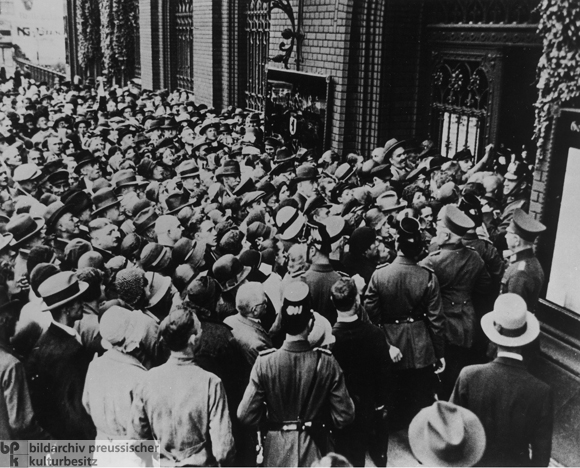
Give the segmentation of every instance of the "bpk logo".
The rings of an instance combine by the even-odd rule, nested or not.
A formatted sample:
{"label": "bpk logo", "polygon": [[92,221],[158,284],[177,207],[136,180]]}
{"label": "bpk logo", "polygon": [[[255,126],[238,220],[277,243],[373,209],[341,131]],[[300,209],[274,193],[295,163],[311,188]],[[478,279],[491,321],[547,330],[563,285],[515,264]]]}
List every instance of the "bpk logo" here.
{"label": "bpk logo", "polygon": [[9,467],[19,467],[19,460],[16,455],[16,453],[20,448],[20,444],[17,442],[10,442],[0,441],[0,453],[5,455],[9,455]]}

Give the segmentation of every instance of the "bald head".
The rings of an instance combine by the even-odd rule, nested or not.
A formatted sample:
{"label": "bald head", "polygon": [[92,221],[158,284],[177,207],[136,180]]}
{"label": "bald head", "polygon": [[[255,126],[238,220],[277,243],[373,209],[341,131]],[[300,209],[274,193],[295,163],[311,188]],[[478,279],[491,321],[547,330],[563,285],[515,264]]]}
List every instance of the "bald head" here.
{"label": "bald head", "polygon": [[161,245],[172,246],[182,237],[182,227],[180,221],[176,216],[168,215],[161,215],[155,223],[155,233],[158,241]]}
{"label": "bald head", "polygon": [[260,305],[265,303],[266,300],[264,290],[262,284],[257,282],[247,282],[238,289],[236,296],[236,308],[241,315],[245,317],[258,318],[262,315]]}

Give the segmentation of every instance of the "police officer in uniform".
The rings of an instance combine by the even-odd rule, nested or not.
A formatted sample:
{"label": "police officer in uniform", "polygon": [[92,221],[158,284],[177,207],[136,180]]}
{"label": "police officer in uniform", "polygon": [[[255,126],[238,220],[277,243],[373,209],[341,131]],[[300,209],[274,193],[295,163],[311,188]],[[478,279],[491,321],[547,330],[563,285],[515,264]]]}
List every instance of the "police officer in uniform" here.
{"label": "police officer in uniform", "polygon": [[444,371],[445,318],[443,312],[438,278],[430,269],[417,265],[416,261],[423,250],[423,244],[419,222],[413,218],[403,218],[399,225],[397,241],[398,255],[390,265],[377,268],[370,281],[365,297],[365,308],[371,320],[381,326],[391,347],[390,352],[394,364],[393,375],[395,379],[393,401],[397,405],[392,405],[390,421],[391,427],[405,427],[422,407],[432,405],[434,390],[434,371],[439,372]]}
{"label": "police officer in uniform", "polygon": [[442,386],[439,399],[448,399],[461,369],[473,361],[473,345],[475,329],[477,324],[473,298],[475,293],[483,297],[489,293],[491,288],[491,279],[483,261],[476,251],[464,245],[461,241],[468,230],[474,228],[474,222],[454,205],[447,205],[441,209],[438,220],[436,241],[441,249],[428,255],[420,264],[433,270],[439,282],[444,314],[446,318],[446,353],[447,369],[442,375]]}
{"label": "police officer in uniform", "polygon": [[347,391],[343,374],[339,364],[328,350],[320,348],[312,349],[307,339],[314,322],[310,306],[310,297],[308,285],[302,282],[293,282],[285,288],[282,312],[282,326],[287,336],[281,349],[261,351],[251,372],[250,381],[236,414],[243,424],[256,427],[260,425],[266,430],[264,445],[264,466],[308,466],[332,449],[328,443],[330,427],[342,428],[354,421],[354,404]]}
{"label": "police officer in uniform", "polygon": [[501,293],[514,293],[520,295],[525,301],[529,311],[534,312],[537,304],[540,292],[544,283],[544,272],[538,260],[534,255],[533,246],[536,237],[546,229],[544,225],[522,210],[518,209],[514,211],[512,220],[506,232],[506,241],[508,248],[512,253],[509,265],[506,270],[501,283]]}

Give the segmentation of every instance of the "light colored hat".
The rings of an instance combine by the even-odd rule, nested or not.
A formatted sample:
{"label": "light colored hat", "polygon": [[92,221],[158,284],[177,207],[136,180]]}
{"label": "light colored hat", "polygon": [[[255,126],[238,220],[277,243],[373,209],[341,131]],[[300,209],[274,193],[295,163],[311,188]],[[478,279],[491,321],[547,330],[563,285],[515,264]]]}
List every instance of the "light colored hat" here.
{"label": "light colored hat", "polygon": [[376,203],[377,207],[383,212],[389,212],[398,210],[403,208],[407,205],[404,201],[400,201],[398,196],[396,192],[391,190],[383,193],[377,198]]}
{"label": "light colored hat", "polygon": [[13,179],[16,182],[21,182],[38,179],[42,176],[42,172],[40,168],[35,164],[31,163],[26,163],[28,164],[23,164],[17,167],[14,172]]}
{"label": "light colored hat", "polygon": [[137,349],[145,336],[144,327],[140,326],[139,314],[119,306],[113,306],[102,314],[99,324],[99,329],[102,339],[102,344],[105,349],[109,349],[112,347],[120,348],[125,354]]}
{"label": "light colored hat", "polygon": [[484,452],[486,444],[486,435],[482,424],[476,415],[467,409],[445,401],[437,401],[431,406],[421,410],[412,421],[409,427],[409,442],[414,455],[423,464],[427,466],[473,466],[480,460]]}
{"label": "light colored hat", "polygon": [[530,343],[537,338],[540,332],[540,328],[539,321],[531,312],[527,311],[527,307],[523,298],[517,294],[509,293],[500,295],[496,300],[493,311],[483,316],[481,320],[481,325],[484,332],[491,341],[499,345],[509,347],[519,347]]}
{"label": "light colored hat", "polygon": [[79,280],[73,272],[69,271],[65,271],[56,274],[48,278],[38,287],[38,291],[45,304],[44,310],[49,311],[71,302],[85,292],[88,287],[88,283]]}
{"label": "light colored hat", "polygon": [[306,223],[304,215],[297,209],[291,206],[285,206],[278,211],[275,221],[278,228],[280,239],[285,240],[289,240],[294,238],[300,233]]}

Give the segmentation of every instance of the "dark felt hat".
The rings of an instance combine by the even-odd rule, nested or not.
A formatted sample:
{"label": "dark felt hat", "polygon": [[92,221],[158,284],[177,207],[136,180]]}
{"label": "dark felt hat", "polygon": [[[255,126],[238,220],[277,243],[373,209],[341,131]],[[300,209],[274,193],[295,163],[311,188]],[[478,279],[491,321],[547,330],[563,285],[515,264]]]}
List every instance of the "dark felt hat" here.
{"label": "dark felt hat", "polygon": [[147,229],[154,225],[159,216],[152,205],[151,207],[145,209],[135,216],[133,223],[135,227],[135,232],[140,235],[144,234]]}
{"label": "dark felt hat", "polygon": [[13,238],[10,242],[10,247],[14,249],[19,248],[22,244],[30,239],[35,235],[40,232],[45,223],[44,219],[40,217],[33,217],[27,213],[22,213],[14,216],[12,218],[6,226],[6,231],[12,234]]}
{"label": "dark felt hat", "polygon": [[213,274],[216,279],[220,284],[224,293],[238,286],[248,276],[252,268],[244,266],[238,258],[231,254],[226,254],[218,259],[214,264],[212,268]]}
{"label": "dark felt hat", "polygon": [[88,164],[98,161],[96,157],[88,150],[83,150],[73,155],[77,164],[74,170],[79,175],[81,168]]}
{"label": "dark felt hat", "polygon": [[182,209],[195,203],[196,199],[190,200],[189,198],[189,194],[180,191],[176,191],[168,195],[165,200],[165,204],[167,209],[166,214],[174,214],[178,213]]}
{"label": "dark felt hat", "polygon": [[316,180],[319,176],[317,168],[312,164],[306,164],[299,166],[296,170],[296,176],[294,179],[295,182],[310,180]]}
{"label": "dark felt hat", "polygon": [[106,210],[116,205],[120,205],[120,201],[117,197],[114,191],[110,188],[102,188],[95,193],[92,197],[92,202],[94,206],[94,210],[92,214],[95,216],[102,214]]}

